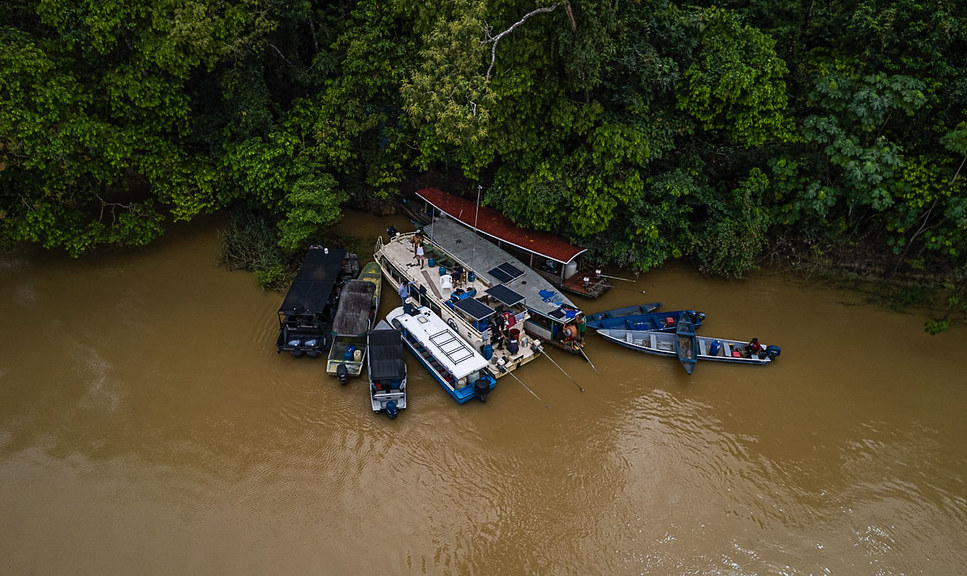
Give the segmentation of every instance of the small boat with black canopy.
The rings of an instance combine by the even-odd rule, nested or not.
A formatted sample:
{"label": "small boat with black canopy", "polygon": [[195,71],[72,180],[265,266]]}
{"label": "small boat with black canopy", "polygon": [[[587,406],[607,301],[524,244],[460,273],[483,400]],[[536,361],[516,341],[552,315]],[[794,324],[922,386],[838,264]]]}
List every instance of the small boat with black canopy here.
{"label": "small boat with black canopy", "polygon": [[379,322],[368,335],[368,353],[366,359],[372,407],[375,413],[385,412],[391,419],[396,417],[399,411],[406,408],[407,371],[404,356],[404,346],[401,332],[392,326],[384,319]]}
{"label": "small boat with black canopy", "polygon": [[337,308],[341,289],[344,283],[359,274],[358,256],[343,249],[332,249],[319,246],[311,246],[278,311],[279,333],[277,340],[277,352],[287,352],[296,357],[304,355],[314,358],[329,350],[331,343],[331,322]]}

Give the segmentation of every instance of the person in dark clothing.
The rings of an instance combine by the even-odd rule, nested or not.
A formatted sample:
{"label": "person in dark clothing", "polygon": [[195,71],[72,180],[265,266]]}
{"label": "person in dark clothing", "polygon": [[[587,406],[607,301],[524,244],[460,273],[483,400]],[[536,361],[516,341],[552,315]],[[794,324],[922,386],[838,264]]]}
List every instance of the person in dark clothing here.
{"label": "person in dark clothing", "polygon": [[491,340],[494,345],[495,349],[501,349],[503,345],[505,324],[505,320],[502,314],[499,313],[494,315],[491,328]]}
{"label": "person in dark clothing", "polygon": [[411,314],[413,307],[411,303],[407,301],[409,294],[410,281],[402,281],[400,286],[399,293],[403,306],[405,314]]}
{"label": "person in dark clothing", "polygon": [[760,354],[762,350],[762,346],[759,342],[757,337],[755,337],[746,345],[746,350],[750,358],[756,357]]}

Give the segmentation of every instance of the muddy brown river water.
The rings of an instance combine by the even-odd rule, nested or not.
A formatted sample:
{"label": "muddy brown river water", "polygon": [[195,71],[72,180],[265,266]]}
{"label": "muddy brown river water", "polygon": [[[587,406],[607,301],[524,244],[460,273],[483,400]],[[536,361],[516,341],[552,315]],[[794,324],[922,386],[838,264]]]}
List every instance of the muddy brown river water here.
{"label": "muddy brown river water", "polygon": [[[533,362],[516,373],[548,405],[547,409],[514,379],[502,378],[487,403],[455,404],[410,357],[409,407],[395,420],[372,414],[364,379],[342,387],[324,373],[324,360],[278,355],[274,346],[281,294],[261,291],[250,274],[216,266],[220,220],[206,219],[173,227],[166,238],[143,250],[90,255],[78,260],[30,249],[0,257],[0,574],[482,574],[702,574],[954,575],[967,572],[967,377],[963,372],[967,332],[962,326],[935,337],[923,333],[923,314],[893,312],[865,304],[860,295],[814,286],[764,270],[743,281],[712,280],[675,265],[620,283],[601,300],[579,302],[587,312],[658,300],[668,309],[695,308],[708,314],[701,333],[780,344],[783,355],[769,367],[700,364],[690,377],[675,360],[636,354],[589,334],[586,350],[598,372],[582,359],[549,349],[554,362]],[[348,213],[340,228],[358,239],[364,258],[389,223],[407,230],[406,220]],[[390,290],[381,305],[383,315],[399,302]]]}

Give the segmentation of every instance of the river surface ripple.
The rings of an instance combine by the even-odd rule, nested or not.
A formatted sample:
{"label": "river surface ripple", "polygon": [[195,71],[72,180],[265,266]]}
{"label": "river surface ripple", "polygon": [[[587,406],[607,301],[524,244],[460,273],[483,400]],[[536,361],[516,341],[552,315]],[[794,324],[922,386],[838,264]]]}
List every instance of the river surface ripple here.
{"label": "river surface ripple", "polygon": [[[673,360],[636,354],[589,335],[586,350],[598,373],[582,359],[551,348],[552,362],[536,362],[521,369],[518,376],[541,400],[511,378],[502,379],[488,402],[457,406],[410,357],[409,407],[394,421],[372,414],[362,378],[344,387],[325,374],[323,361],[276,354],[278,294],[261,292],[250,275],[216,266],[220,219],[200,219],[141,251],[101,252],[77,260],[29,249],[0,256],[0,511],[3,519],[0,574],[370,574],[961,574],[967,564],[967,443],[963,423],[967,384],[959,365],[967,350],[962,326],[936,337],[923,333],[923,313],[900,314],[868,305],[856,294],[807,285],[765,270],[738,282],[708,279],[675,265],[617,284],[602,300],[579,302],[588,312],[658,300],[668,309],[695,308],[709,314],[701,333],[780,344],[784,353],[771,367],[700,365],[690,377]],[[407,230],[407,221],[348,212],[341,227],[364,259],[388,224]],[[381,305],[382,315],[398,304],[390,290]]]}

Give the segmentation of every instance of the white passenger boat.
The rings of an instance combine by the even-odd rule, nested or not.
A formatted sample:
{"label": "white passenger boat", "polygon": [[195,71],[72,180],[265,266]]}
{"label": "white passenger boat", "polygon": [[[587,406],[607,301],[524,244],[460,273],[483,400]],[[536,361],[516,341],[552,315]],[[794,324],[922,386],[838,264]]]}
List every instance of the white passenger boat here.
{"label": "white passenger boat", "polygon": [[462,405],[475,397],[484,402],[497,382],[488,369],[490,363],[455,332],[449,325],[427,307],[416,308],[408,315],[402,306],[393,310],[387,315],[388,322],[402,333],[404,343],[447,393]]}
{"label": "white passenger boat", "polygon": [[[539,357],[539,348],[520,330],[530,316],[522,294],[501,284],[497,284],[475,273],[468,264],[417,232],[395,233],[389,240],[378,239],[373,253],[386,279],[398,293],[402,284],[408,284],[408,293],[417,306],[426,306],[489,362],[488,369],[496,379]],[[419,235],[422,240],[427,261],[424,267],[417,263],[414,252],[414,240]]]}

